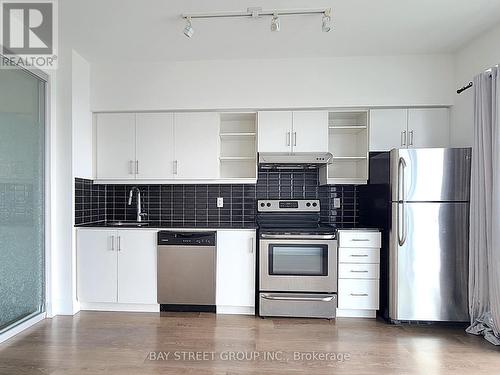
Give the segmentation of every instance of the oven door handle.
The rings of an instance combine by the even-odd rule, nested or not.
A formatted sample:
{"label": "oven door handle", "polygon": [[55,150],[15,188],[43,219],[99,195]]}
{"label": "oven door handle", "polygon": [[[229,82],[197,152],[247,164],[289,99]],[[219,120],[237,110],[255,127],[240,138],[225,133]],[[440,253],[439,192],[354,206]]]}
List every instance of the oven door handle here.
{"label": "oven door handle", "polygon": [[334,296],[329,296],[309,297],[283,296],[275,296],[268,294],[262,294],[262,298],[270,300],[274,300],[293,301],[314,301],[327,302],[331,302],[334,298]]}
{"label": "oven door handle", "polygon": [[335,239],[335,235],[334,234],[322,235],[289,235],[285,234],[281,235],[273,234],[267,234],[263,233],[259,236],[264,239],[317,239],[326,239],[330,240]]}

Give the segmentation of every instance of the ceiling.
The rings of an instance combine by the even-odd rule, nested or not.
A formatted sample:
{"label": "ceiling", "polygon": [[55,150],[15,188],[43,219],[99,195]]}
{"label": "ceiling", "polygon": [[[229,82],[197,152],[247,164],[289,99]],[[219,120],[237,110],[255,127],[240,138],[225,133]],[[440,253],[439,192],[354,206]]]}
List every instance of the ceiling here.
{"label": "ceiling", "polygon": [[[219,59],[315,57],[449,53],[488,29],[500,23],[500,0],[273,0],[95,0],[66,0],[59,2],[60,22],[60,32],[69,39],[73,48],[93,63],[119,61],[150,62]],[[179,14],[220,11],[243,11],[250,6],[260,6],[266,9],[295,9],[332,7],[333,12],[334,30],[329,33],[321,33],[321,16],[297,16],[281,17],[281,32],[270,32],[270,17],[258,19],[225,19],[193,20],[194,35],[190,40],[181,33],[185,23]]]}

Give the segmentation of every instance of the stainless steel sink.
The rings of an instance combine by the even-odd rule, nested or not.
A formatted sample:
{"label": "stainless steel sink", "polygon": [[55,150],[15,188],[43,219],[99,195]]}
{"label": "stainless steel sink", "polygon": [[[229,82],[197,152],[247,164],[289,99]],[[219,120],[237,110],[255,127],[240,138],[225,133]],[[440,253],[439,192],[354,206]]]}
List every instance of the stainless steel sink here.
{"label": "stainless steel sink", "polygon": [[124,227],[140,227],[147,226],[150,224],[146,222],[128,221],[113,221],[111,222],[107,222],[108,227],[109,226]]}

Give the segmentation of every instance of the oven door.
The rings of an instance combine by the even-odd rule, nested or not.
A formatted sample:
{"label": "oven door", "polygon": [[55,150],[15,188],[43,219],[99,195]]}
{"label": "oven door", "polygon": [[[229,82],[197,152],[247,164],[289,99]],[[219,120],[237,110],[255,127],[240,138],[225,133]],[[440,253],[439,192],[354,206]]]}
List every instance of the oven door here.
{"label": "oven door", "polygon": [[260,252],[260,269],[260,291],[286,292],[316,292],[329,293],[337,291],[337,244],[335,240],[329,239],[319,239],[315,236],[310,238],[275,238],[261,239],[259,244]]}

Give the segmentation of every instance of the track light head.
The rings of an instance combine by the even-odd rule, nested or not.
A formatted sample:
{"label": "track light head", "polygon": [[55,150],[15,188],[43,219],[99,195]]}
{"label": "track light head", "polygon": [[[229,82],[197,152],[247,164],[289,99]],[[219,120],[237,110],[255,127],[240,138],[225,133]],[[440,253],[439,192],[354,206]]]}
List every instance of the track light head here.
{"label": "track light head", "polygon": [[272,18],[271,25],[271,31],[275,32],[279,32],[280,30],[280,19],[277,14],[274,14]]}
{"label": "track light head", "polygon": [[183,31],[184,35],[189,38],[191,38],[192,37],[194,33],[194,29],[193,29],[191,21],[191,17],[187,17],[186,20],[186,25]]}
{"label": "track light head", "polygon": [[322,18],[322,31],[325,32],[330,32],[332,28],[331,23],[331,9],[329,9],[325,11]]}

